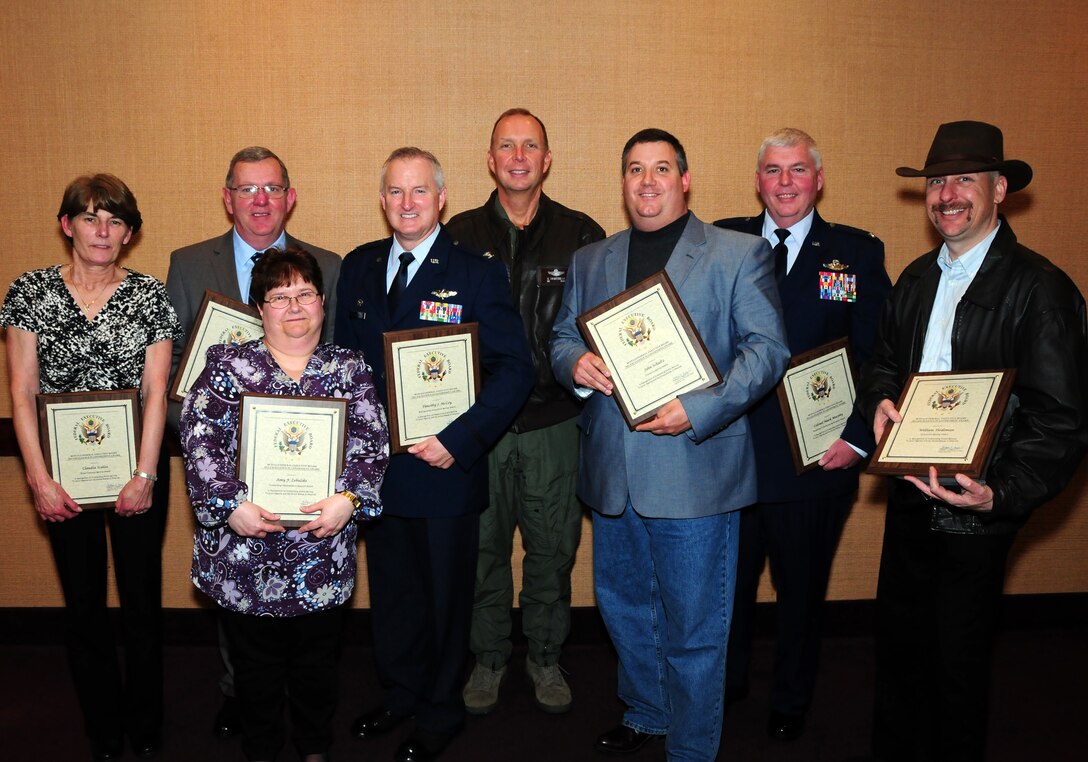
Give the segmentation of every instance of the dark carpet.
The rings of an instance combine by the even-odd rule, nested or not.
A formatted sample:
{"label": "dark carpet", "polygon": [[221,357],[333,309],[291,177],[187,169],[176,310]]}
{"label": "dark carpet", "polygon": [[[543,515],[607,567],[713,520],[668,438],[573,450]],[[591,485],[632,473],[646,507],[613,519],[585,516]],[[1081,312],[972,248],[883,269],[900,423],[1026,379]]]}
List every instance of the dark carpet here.
{"label": "dark carpet", "polygon": [[[1088,712],[1088,595],[1012,598],[994,658],[989,760],[996,762],[1084,760],[1084,723]],[[761,607],[761,628],[752,666],[752,695],[730,707],[725,718],[719,760],[750,762],[841,761],[867,753],[871,718],[872,642],[868,632],[868,603],[833,605],[823,650],[819,685],[803,738],[790,744],[772,743],[765,735],[771,654],[772,607]],[[525,646],[517,645],[498,708],[487,717],[472,717],[441,759],[447,762],[557,762],[610,759],[591,750],[595,736],[619,723],[623,708],[615,697],[615,658],[594,609],[577,610],[572,638],[562,660],[576,699],[570,715],[548,716],[534,707],[524,667]],[[0,651],[3,671],[0,713],[0,760],[89,760],[78,709],[58,641],[59,611],[0,610]],[[167,612],[166,687],[167,721],[164,730],[163,762],[242,760],[238,741],[212,737],[211,723],[220,701],[216,685],[221,670],[209,611]],[[333,760],[387,761],[409,729],[405,726],[377,741],[357,742],[347,734],[352,718],[381,701],[368,642],[366,614],[353,614],[344,651]],[[663,744],[653,744],[626,758],[635,762],[664,759]],[[292,760],[298,757],[288,748],[279,759]]]}

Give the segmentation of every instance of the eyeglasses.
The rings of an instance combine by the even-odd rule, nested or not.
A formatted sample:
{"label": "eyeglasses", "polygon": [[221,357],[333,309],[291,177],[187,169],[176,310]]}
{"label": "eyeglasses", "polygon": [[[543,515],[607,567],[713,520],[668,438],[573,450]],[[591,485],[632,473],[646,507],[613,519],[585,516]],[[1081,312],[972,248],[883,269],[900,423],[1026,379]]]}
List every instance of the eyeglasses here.
{"label": "eyeglasses", "polygon": [[290,304],[292,300],[301,306],[307,306],[316,302],[319,296],[318,292],[311,290],[306,290],[294,296],[290,296],[282,294],[276,295],[263,301],[274,309],[284,309]]}
{"label": "eyeglasses", "polygon": [[277,185],[255,185],[251,184],[232,187],[229,189],[244,198],[252,198],[256,196],[262,189],[268,198],[280,198],[284,196],[287,189],[285,186]]}

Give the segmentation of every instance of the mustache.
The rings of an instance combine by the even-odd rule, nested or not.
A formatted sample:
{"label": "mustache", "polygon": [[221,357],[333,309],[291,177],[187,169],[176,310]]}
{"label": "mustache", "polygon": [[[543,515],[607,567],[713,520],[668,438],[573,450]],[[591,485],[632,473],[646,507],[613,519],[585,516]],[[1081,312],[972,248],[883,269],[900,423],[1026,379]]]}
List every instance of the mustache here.
{"label": "mustache", "polygon": [[953,203],[949,202],[941,202],[931,206],[932,210],[938,213],[941,213],[952,210],[961,209],[969,210],[973,208],[973,204],[966,202],[957,202]]}

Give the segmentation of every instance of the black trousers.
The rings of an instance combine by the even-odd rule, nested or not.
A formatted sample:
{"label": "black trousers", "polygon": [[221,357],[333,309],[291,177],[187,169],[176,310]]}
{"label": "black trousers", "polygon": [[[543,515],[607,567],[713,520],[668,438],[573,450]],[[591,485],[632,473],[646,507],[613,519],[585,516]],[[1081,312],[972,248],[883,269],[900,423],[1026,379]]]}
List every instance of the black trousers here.
{"label": "black trousers", "polygon": [[771,573],[777,595],[776,610],[777,624],[771,704],[772,710],[791,715],[803,714],[811,702],[817,674],[824,603],[830,571],[844,524],[855,496],[851,493],[832,497],[780,503],[758,503],[742,510],[736,593],[727,659],[727,691],[742,692],[747,690],[757,592],[765,560],[769,558]]}
{"label": "black trousers", "polygon": [[392,713],[404,716],[414,715],[419,728],[444,734],[459,729],[465,718],[461,690],[470,629],[479,538],[479,514],[473,513],[450,518],[405,518],[386,514],[366,527],[365,534],[377,672],[386,689],[385,708]]}
{"label": "black trousers", "polygon": [[990,660],[998,619],[1008,554],[1015,536],[1011,534],[990,536],[948,534],[929,530],[930,506],[911,484],[900,482],[891,485],[877,593],[876,686],[874,713],[874,753],[884,760],[953,760],[967,762],[985,759]]}
{"label": "black trousers", "polygon": [[[87,509],[75,518],[47,525],[51,545],[65,600],[64,637],[69,666],[83,715],[86,734],[93,742],[118,749],[125,733],[137,741],[156,739],[161,732],[163,712],[163,675],[161,593],[161,559],[168,501],[163,488],[156,484],[151,508],[144,514],[122,518],[111,509]],[[114,634],[107,608],[108,553],[105,533],[109,529],[122,620],[123,670],[118,661]]]}
{"label": "black trousers", "polygon": [[343,630],[343,605],[301,616],[285,618],[256,616],[220,609],[220,621],[229,641],[234,668],[235,688],[240,707],[243,733],[242,748],[248,760],[273,760],[285,744],[284,705],[289,699],[293,743],[301,756],[326,753],[333,741],[333,720],[338,692],[337,658]]}

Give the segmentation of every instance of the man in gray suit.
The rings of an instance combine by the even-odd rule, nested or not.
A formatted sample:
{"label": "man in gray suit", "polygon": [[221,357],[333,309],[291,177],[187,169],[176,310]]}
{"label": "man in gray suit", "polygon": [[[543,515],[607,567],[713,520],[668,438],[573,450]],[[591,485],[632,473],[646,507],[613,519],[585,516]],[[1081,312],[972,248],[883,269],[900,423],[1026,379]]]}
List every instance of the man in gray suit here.
{"label": "man in gray suit", "polygon": [[[242,302],[248,302],[251,271],[257,257],[267,249],[298,245],[315,256],[322,273],[326,315],[322,333],[323,340],[332,340],[335,309],[336,281],[341,263],[340,256],[291,237],[285,233],[286,220],[296,201],[296,189],[291,187],[287,168],[279,157],[267,148],[255,146],[240,150],[232,158],[222,193],[224,204],[234,223],[233,228],[223,235],[176,250],[171,255],[166,287],[184,332],[183,339],[174,343],[171,388],[206,289]],[[240,729],[234,695],[232,670],[224,639],[220,630],[220,643],[226,671],[220,682],[225,702],[215,718],[214,731],[219,736],[232,736]],[[181,404],[171,400],[168,404],[168,436],[176,439]],[[168,474],[169,470],[160,468],[159,474]]]}
{"label": "man in gray suit", "polygon": [[[622,156],[624,202],[633,228],[578,250],[569,271],[563,302],[552,335],[551,360],[557,379],[587,401],[579,422],[582,433],[578,496],[593,508],[594,583],[598,606],[619,655],[618,695],[628,706],[621,725],[596,739],[597,751],[628,754],[665,735],[668,760],[713,760],[718,748],[723,706],[724,672],[738,549],[739,510],[756,498],[754,454],[745,411],[778,381],[789,359],[769,245],[761,239],[707,225],[688,211],[686,196],[690,183],[684,148],[672,134],[651,128],[631,137]],[[589,350],[577,328],[576,317],[663,268],[669,275],[724,380],[714,387],[683,394],[662,406],[653,418],[630,430],[613,400],[611,371],[600,357]]]}
{"label": "man in gray suit", "polygon": [[[233,155],[222,191],[223,202],[234,223],[233,228],[223,235],[176,250],[171,255],[167,281],[168,292],[185,334],[183,340],[175,343],[172,382],[206,289],[248,304],[250,277],[256,256],[271,248],[283,249],[288,245],[300,246],[314,255],[321,269],[326,300],[322,340],[331,340],[334,328],[336,283],[341,261],[338,255],[294,238],[285,232],[286,220],[296,202],[296,189],[291,186],[287,168],[279,157],[267,148],[252,145]],[[177,415],[172,419],[176,429]]]}

